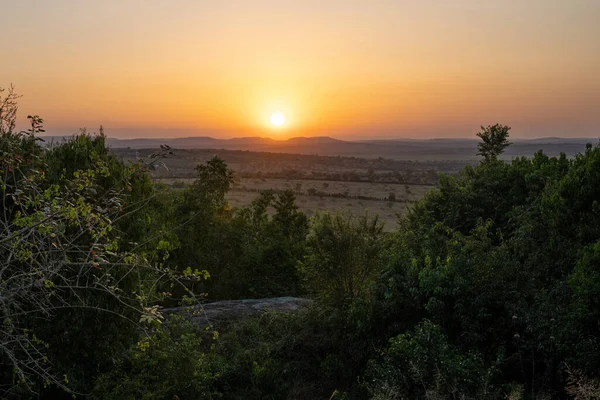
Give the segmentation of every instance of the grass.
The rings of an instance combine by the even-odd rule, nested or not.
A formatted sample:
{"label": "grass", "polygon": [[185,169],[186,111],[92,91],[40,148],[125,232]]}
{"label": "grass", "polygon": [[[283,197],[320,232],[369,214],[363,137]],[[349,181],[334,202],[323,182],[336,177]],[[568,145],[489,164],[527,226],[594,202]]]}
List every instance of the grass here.
{"label": "grass", "polygon": [[[363,215],[366,211],[370,214],[378,214],[385,223],[386,230],[394,230],[397,220],[397,215],[405,215],[411,203],[423,198],[424,194],[433,187],[422,185],[407,185],[388,183],[347,182],[339,181],[325,181],[290,179],[263,179],[250,178],[236,180],[234,186],[227,196],[228,202],[235,207],[245,206],[258,197],[258,192],[270,189],[278,191],[289,189],[296,191],[297,206],[310,217],[319,211],[339,212],[345,214]],[[347,193],[349,197],[332,197],[316,195],[308,195],[310,189],[327,194]],[[177,181],[176,179],[161,179],[162,183],[171,185]],[[397,197],[395,202],[387,201],[391,192]],[[374,199],[356,199],[351,196],[364,196]],[[194,180],[188,179],[189,180],[178,180],[188,185]]]}
{"label": "grass", "polygon": [[[324,197],[321,199],[317,196],[297,195],[297,206],[310,217],[314,215],[317,211],[339,212],[345,214],[361,215],[367,212],[372,215],[379,214],[380,218],[384,221],[386,230],[390,231],[394,229],[397,221],[397,214],[404,215],[407,211],[409,204],[397,202],[391,203],[374,200],[362,200],[362,205],[358,203],[349,203],[348,199],[340,198]],[[243,206],[248,204],[258,196],[258,194],[251,192],[232,191],[228,194],[227,199],[230,204],[235,207]]]}

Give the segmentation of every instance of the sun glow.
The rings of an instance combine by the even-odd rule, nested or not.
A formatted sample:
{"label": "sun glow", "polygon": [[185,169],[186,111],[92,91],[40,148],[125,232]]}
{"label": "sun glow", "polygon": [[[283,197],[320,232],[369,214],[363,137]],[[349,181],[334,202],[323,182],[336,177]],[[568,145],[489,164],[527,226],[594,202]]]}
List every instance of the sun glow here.
{"label": "sun glow", "polygon": [[285,123],[285,116],[282,112],[278,111],[277,111],[270,116],[270,121],[272,125],[276,127],[280,127],[284,125]]}

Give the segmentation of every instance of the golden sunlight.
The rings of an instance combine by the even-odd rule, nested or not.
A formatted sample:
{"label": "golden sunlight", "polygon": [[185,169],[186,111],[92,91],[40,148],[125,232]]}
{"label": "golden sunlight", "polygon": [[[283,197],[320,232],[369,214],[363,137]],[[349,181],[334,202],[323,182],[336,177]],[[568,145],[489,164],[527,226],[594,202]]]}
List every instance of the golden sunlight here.
{"label": "golden sunlight", "polygon": [[282,112],[278,111],[274,113],[270,116],[270,118],[271,124],[276,127],[280,127],[284,125],[285,123],[285,116]]}

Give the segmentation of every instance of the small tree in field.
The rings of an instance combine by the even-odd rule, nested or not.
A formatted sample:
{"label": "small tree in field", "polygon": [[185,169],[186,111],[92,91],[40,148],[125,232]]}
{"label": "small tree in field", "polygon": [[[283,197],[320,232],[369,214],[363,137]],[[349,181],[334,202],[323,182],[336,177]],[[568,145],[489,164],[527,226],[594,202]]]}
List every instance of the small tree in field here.
{"label": "small tree in field", "polygon": [[498,124],[492,125],[494,126],[489,125],[486,127],[481,126],[482,131],[476,134],[482,141],[478,145],[478,151],[477,155],[482,155],[486,161],[495,161],[499,155],[503,153],[505,148],[512,144],[512,143],[508,141],[509,131],[512,127]]}

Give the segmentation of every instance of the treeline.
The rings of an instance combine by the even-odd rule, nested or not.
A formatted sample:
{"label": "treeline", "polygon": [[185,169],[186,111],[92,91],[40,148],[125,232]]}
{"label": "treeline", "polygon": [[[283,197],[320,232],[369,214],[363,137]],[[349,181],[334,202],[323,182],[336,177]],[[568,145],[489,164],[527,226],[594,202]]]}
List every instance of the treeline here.
{"label": "treeline", "polygon": [[[35,138],[43,130],[41,118],[32,115],[29,132],[15,132],[16,98],[10,93],[0,101],[0,174],[3,199],[0,211],[0,389],[4,398],[185,399],[491,399],[598,398],[600,362],[600,147],[591,145],[574,159],[541,154],[504,163],[497,158],[508,144],[508,127],[497,125],[482,128],[479,165],[465,168],[458,177],[441,176],[440,185],[414,206],[392,234],[385,234],[377,216],[347,217],[325,213],[308,219],[295,205],[293,192],[265,192],[247,207],[231,208],[224,199],[234,174],[219,157],[197,166],[195,183],[181,191],[151,184],[147,167],[172,154],[167,146],[146,161],[127,165],[105,149],[105,137],[82,134],[46,150]],[[183,317],[164,317],[160,307],[197,305],[199,301],[290,295],[312,297],[315,305],[303,313],[265,316],[207,329],[195,327]]]}
{"label": "treeline", "polygon": [[[380,197],[360,195],[351,195],[349,191],[341,192],[328,192],[320,191],[314,188],[310,188],[306,191],[297,191],[299,190],[292,191],[293,194],[298,195],[304,195],[320,197],[320,198],[325,197],[339,198],[376,201],[395,202],[403,203],[407,200],[397,198],[394,192],[385,197]],[[257,193],[261,194],[267,191],[263,189],[253,188],[249,188],[244,185],[235,187],[230,191]],[[173,182],[172,187],[181,188],[185,187],[184,183]],[[268,189],[274,193],[281,194],[289,190]]]}
{"label": "treeline", "polygon": [[[259,166],[269,167],[271,165],[278,167],[282,165],[304,164],[309,165],[324,165],[328,171],[337,167],[348,169],[366,170],[370,169],[385,171],[400,171],[445,170],[456,171],[466,164],[473,164],[470,160],[419,159],[420,154],[414,160],[399,160],[380,157],[376,158],[366,158],[347,156],[335,156],[300,154],[266,152],[242,150],[212,149],[177,149],[176,154],[182,163],[190,159],[204,161],[216,155],[230,163],[234,164],[241,163],[246,164],[253,163]],[[145,157],[153,153],[154,149],[138,149],[116,148],[112,150],[127,159],[138,157]]]}
{"label": "treeline", "polygon": [[[272,171],[237,171],[235,175],[239,178],[250,179],[270,179],[293,180],[328,181],[350,182],[363,183],[381,183],[402,184],[435,186],[438,182],[438,171],[431,169],[424,171],[382,171],[368,170],[363,172],[349,171],[345,172],[303,171],[292,168],[286,168],[282,170]],[[152,175],[156,179],[164,178],[166,176],[177,179],[189,179],[195,177],[192,171],[179,172],[175,171],[169,171],[165,172],[161,169],[157,169]]]}
{"label": "treeline", "polygon": [[[437,172],[456,173],[465,165],[474,163],[470,161],[422,160],[417,161],[397,160],[380,158],[369,159],[352,157],[308,155],[243,151],[239,150],[197,149],[192,150],[174,149],[175,157],[168,162],[168,171],[160,168],[152,174],[158,177],[182,178],[194,178],[194,167],[199,163],[205,162],[216,155],[223,159],[236,170],[237,177],[250,178],[324,180],[356,182],[396,183],[417,185],[424,184],[433,185],[437,183]],[[146,157],[156,151],[152,149],[142,149],[138,150],[115,148],[113,152],[127,160],[135,160]]]}
{"label": "treeline", "polygon": [[388,183],[418,185],[436,185],[438,182],[438,172],[432,168],[425,171],[413,171],[409,170],[399,171],[377,171],[371,168],[363,172],[352,171],[342,172],[310,171],[303,171],[291,168],[287,168],[279,171],[258,171],[254,172],[242,171],[238,172],[238,176],[242,178],[269,179],[296,179],[305,180],[328,181],[356,182],[363,183]]}

